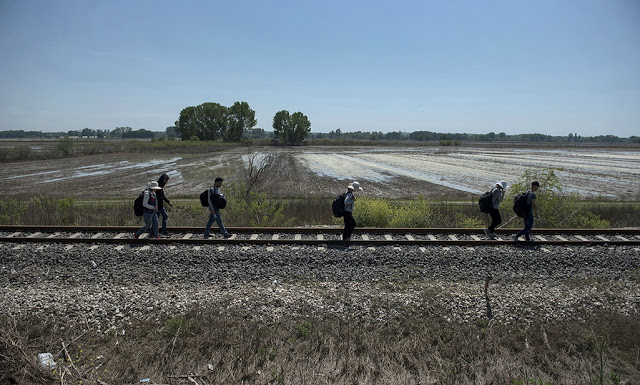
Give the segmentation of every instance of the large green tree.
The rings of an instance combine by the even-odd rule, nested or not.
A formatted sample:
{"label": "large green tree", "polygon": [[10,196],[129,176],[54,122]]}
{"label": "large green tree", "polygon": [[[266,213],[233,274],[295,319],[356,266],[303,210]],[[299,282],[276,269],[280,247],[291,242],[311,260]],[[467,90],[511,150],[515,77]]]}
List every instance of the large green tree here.
{"label": "large green tree", "polygon": [[308,136],[311,131],[311,124],[307,116],[300,112],[296,112],[291,115],[287,110],[282,110],[275,114],[273,121],[274,134],[286,144],[299,144]]}
{"label": "large green tree", "polygon": [[224,136],[225,141],[235,142],[239,141],[244,133],[252,129],[257,124],[257,120],[255,118],[255,111],[250,108],[247,102],[236,102],[228,109],[227,116],[227,129]]}
{"label": "large green tree", "polygon": [[198,106],[192,106],[184,108],[180,114],[179,120],[175,122],[175,128],[177,132],[182,140],[188,140],[194,138],[201,140],[212,140],[237,141],[241,138],[244,131],[253,128],[257,123],[255,117],[255,113],[246,102],[236,102],[233,106],[228,108],[217,103],[204,103]]}

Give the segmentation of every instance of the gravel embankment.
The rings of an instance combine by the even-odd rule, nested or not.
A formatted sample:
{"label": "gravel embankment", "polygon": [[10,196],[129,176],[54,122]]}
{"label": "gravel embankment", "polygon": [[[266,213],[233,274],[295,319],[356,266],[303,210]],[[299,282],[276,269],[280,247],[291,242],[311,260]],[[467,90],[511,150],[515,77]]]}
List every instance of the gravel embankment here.
{"label": "gravel embankment", "polygon": [[[578,318],[597,309],[604,309],[627,315],[638,315],[640,311],[640,250],[636,247],[563,247],[547,246],[427,247],[424,252],[417,247],[377,247],[374,251],[366,247],[331,248],[275,246],[273,252],[261,247],[226,246],[222,251],[217,245],[204,246],[197,250],[192,247],[151,246],[149,250],[127,246],[121,252],[109,245],[100,245],[96,250],[89,250],[90,245],[78,245],[69,250],[63,245],[46,245],[42,251],[34,244],[14,251],[15,244],[0,244],[0,312],[11,315],[27,314],[54,315],[68,318],[70,324],[88,323],[102,330],[125,324],[132,319],[152,319],[185,312],[195,308],[212,308],[257,319],[269,319],[285,316],[313,316],[330,314],[360,319],[366,322],[385,321],[408,312],[436,312],[450,320],[469,321],[487,317],[488,308],[496,322],[510,322],[528,320]],[[488,288],[488,302],[483,291],[487,276],[492,276]]]}

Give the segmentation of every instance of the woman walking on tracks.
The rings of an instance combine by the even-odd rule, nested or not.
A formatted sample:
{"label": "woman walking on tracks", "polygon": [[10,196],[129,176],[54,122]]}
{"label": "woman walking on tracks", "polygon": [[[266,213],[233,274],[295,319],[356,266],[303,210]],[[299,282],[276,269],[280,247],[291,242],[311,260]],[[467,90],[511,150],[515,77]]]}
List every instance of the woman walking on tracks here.
{"label": "woman walking on tracks", "polygon": [[144,192],[142,203],[144,208],[143,211],[143,216],[145,223],[134,235],[136,239],[151,226],[152,232],[150,238],[158,238],[158,219],[157,215],[158,205],[156,191],[163,189],[158,184],[158,182],[153,181],[148,183],[147,187]]}
{"label": "woman walking on tracks", "polygon": [[492,221],[489,227],[485,228],[484,231],[485,235],[492,239],[496,239],[495,233],[495,229],[502,221],[501,216],[499,210],[499,205],[503,200],[507,186],[507,182],[503,180],[495,184],[491,191],[491,205],[489,209],[489,213]]}

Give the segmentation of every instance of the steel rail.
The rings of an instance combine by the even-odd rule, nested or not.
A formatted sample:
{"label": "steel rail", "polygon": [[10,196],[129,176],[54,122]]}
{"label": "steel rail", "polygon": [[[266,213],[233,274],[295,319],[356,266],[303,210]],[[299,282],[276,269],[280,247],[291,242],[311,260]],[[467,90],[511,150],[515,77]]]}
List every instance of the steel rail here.
{"label": "steel rail", "polygon": [[[52,232],[63,232],[67,231],[80,232],[133,232],[138,230],[141,226],[51,226],[29,225],[0,225],[0,231],[29,231]],[[474,228],[371,228],[361,227],[354,229],[354,234],[474,234],[482,234],[482,229]],[[343,232],[342,227],[226,227],[231,233],[249,233],[253,234],[268,233],[317,234],[326,233],[338,234]],[[633,234],[640,235],[640,228],[581,229],[569,228],[535,228],[533,234],[576,234],[581,235],[614,234]],[[204,232],[204,227],[170,227],[172,233],[200,233]],[[505,234],[517,232],[522,228],[502,228],[496,230],[496,234]]]}
{"label": "steel rail", "polygon": [[63,244],[80,243],[103,244],[140,244],[169,245],[176,244],[199,245],[215,244],[226,245],[341,245],[383,246],[390,245],[402,246],[407,245],[416,245],[420,246],[433,245],[466,246],[506,245],[517,246],[556,245],[564,246],[575,245],[635,246],[640,245],[640,240],[550,240],[530,242],[520,241],[516,242],[508,240],[460,240],[442,239],[428,240],[424,239],[402,240],[352,240],[348,241],[336,240],[301,239],[297,240],[269,239],[185,239],[181,238],[163,239],[101,238],[40,238],[12,237],[10,238],[0,238],[0,243],[58,243]]}

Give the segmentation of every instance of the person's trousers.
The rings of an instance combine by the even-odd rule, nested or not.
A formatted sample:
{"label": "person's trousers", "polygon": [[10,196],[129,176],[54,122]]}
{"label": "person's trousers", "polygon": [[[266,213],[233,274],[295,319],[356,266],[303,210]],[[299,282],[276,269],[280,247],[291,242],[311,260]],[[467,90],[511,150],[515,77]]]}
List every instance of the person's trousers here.
{"label": "person's trousers", "polygon": [[492,208],[491,208],[489,213],[492,220],[492,221],[488,229],[491,233],[493,233],[495,229],[502,221],[500,213],[498,209]]}
{"label": "person's trousers", "polygon": [[211,227],[214,221],[215,220],[222,234],[225,235],[227,234],[227,230],[224,226],[223,221],[220,214],[220,210],[218,209],[219,210],[215,210],[215,216],[214,214],[210,214],[209,219],[206,226],[204,235],[209,237]]}
{"label": "person's trousers", "polygon": [[517,237],[524,235],[526,240],[530,242],[530,238],[529,234],[532,228],[533,228],[534,218],[533,213],[530,213],[524,220],[525,225],[524,229],[517,233],[516,236]]}
{"label": "person's trousers", "polygon": [[157,212],[158,217],[158,221],[160,220],[160,216],[162,216],[162,220],[161,231],[162,235],[167,233],[167,222],[169,217],[167,212],[165,208],[164,207],[158,211]]}
{"label": "person's trousers", "polygon": [[136,237],[139,237],[143,232],[147,231],[150,227],[152,231],[150,235],[153,237],[158,237],[158,218],[155,211],[145,209],[143,213],[144,224],[136,233]]}
{"label": "person's trousers", "polygon": [[343,217],[344,221],[344,225],[345,225],[343,233],[343,240],[346,240],[350,238],[356,225],[356,222],[351,212],[346,211]]}

